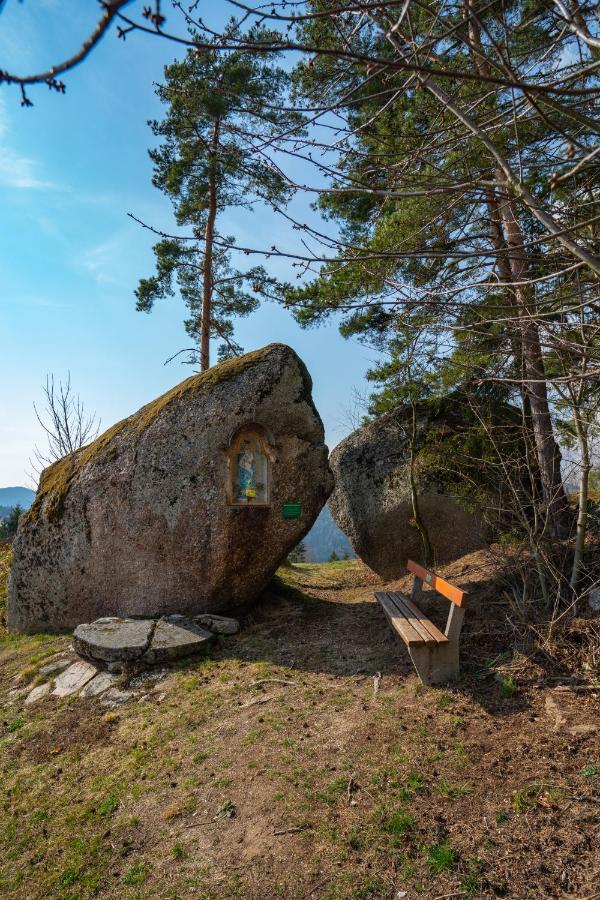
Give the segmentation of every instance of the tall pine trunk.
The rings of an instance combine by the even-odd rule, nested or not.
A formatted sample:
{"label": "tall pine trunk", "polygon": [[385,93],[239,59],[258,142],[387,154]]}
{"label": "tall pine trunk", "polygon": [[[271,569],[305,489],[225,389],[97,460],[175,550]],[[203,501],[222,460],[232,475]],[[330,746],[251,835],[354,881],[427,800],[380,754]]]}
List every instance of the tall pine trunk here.
{"label": "tall pine trunk", "polygon": [[526,383],[543,498],[551,534],[556,538],[564,538],[568,531],[568,507],[560,470],[561,454],[554,436],[547,390],[547,380],[536,315],[536,307],[531,295],[531,286],[522,283],[529,279],[529,266],[521,228],[517,218],[515,199],[507,185],[501,181],[500,186],[503,190],[501,212],[505,230],[508,254],[515,294],[519,309],[524,373]]}
{"label": "tall pine trunk", "polygon": [[[488,209],[501,216],[499,221],[492,219],[492,230],[495,245],[506,244],[506,256],[518,310],[521,341],[525,412],[530,414],[543,496],[550,532],[556,538],[566,537],[568,529],[567,502],[560,470],[561,455],[554,436],[547,391],[547,381],[536,316],[536,308],[531,296],[531,287],[522,283],[528,280],[529,266],[521,228],[517,217],[515,197],[502,171],[497,169],[495,175],[500,201],[496,208],[490,208],[488,194]],[[467,20],[474,64],[482,76],[489,76],[491,71],[481,39],[481,34],[475,0],[465,0],[464,16]],[[506,263],[500,263],[502,274],[507,275]],[[494,201],[499,196],[494,192]]]}
{"label": "tall pine trunk", "polygon": [[200,344],[200,371],[204,372],[210,367],[210,361],[211,310],[212,304],[213,280],[213,257],[215,225],[217,213],[217,152],[219,140],[220,122],[217,118],[214,125],[208,172],[208,206],[204,242],[205,247],[203,269],[202,300]]}

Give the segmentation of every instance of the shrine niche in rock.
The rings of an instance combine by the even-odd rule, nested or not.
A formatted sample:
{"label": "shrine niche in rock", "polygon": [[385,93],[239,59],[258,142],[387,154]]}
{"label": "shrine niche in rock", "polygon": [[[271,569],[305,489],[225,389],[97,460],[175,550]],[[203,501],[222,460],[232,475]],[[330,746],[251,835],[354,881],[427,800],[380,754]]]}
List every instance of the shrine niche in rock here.
{"label": "shrine niche in rock", "polygon": [[333,487],[322,423],[311,397],[312,383],[306,367],[290,347],[274,344],[216,366],[190,378],[113,427],[87,446],[44,470],[35,501],[21,522],[14,544],[14,558],[9,587],[8,624],[12,630],[61,630],[108,616],[155,617],[172,614],[195,615],[239,610],[249,605],[267,585],[282,561],[311,528]]}
{"label": "shrine niche in rock", "polygon": [[268,506],[270,501],[270,470],[273,454],[269,447],[268,440],[261,426],[253,424],[244,426],[234,437],[229,454],[229,466],[231,478],[230,489],[230,502],[242,506]]}

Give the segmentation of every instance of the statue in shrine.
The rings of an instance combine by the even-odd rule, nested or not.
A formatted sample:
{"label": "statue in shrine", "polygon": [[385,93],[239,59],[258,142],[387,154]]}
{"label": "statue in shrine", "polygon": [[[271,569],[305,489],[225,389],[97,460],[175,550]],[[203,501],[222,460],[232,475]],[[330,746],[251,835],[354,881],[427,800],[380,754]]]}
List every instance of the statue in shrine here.
{"label": "statue in shrine", "polygon": [[263,439],[259,434],[251,430],[245,430],[234,443],[233,452],[234,467],[232,491],[233,503],[243,505],[265,505],[269,503],[268,481],[269,461],[263,445]]}
{"label": "statue in shrine", "polygon": [[238,454],[238,484],[239,488],[238,495],[238,502],[242,502],[246,500],[250,501],[256,497],[256,479],[255,458],[248,441],[242,453]]}

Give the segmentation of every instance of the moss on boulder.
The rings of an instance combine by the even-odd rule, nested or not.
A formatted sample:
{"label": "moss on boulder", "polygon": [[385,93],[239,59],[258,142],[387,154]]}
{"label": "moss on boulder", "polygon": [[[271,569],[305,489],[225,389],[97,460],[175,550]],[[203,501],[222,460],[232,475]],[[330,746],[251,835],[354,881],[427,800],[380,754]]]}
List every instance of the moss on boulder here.
{"label": "moss on boulder", "polygon": [[[195,614],[238,609],[247,605],[263,590],[281,561],[311,527],[333,487],[322,423],[311,399],[311,378],[299,357],[286,345],[274,344],[244,356],[223,362],[204,373],[192,376],[103,433],[95,441],[44,470],[34,506],[22,520],[14,546],[15,559],[9,589],[8,626],[16,630],[62,629],[109,615],[155,616],[173,613]],[[268,504],[240,506],[231,502],[230,444],[240,429],[251,426],[266,437],[270,462],[270,495]],[[282,504],[294,502],[302,506],[299,519],[283,519]]]}
{"label": "moss on boulder", "polygon": [[229,379],[234,378],[246,369],[264,359],[275,345],[269,346],[222,362],[204,372],[190,377],[155,399],[127,418],[116,423],[88,445],[56,462],[43,471],[35,500],[25,515],[25,522],[35,521],[43,511],[48,520],[59,518],[62,512],[64,500],[74,477],[90,463],[103,457],[109,457],[114,446],[114,439],[125,429],[130,427],[139,434],[146,430],[169,404],[190,394],[206,390]]}

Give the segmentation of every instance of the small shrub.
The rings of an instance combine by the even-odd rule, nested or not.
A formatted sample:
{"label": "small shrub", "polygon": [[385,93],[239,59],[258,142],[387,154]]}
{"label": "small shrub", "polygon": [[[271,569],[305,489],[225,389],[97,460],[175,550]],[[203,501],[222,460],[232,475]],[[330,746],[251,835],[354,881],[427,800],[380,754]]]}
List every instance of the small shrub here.
{"label": "small shrub", "polygon": [[7,727],[8,732],[12,733],[18,730],[24,726],[25,720],[21,718],[17,718],[10,723]]}
{"label": "small shrub", "polygon": [[512,676],[508,676],[503,678],[500,684],[500,693],[503,698],[508,699],[512,698],[519,693],[519,687]]}
{"label": "small shrub", "polygon": [[216,817],[221,818],[231,818],[235,817],[236,813],[236,807],[234,803],[230,800],[224,802],[217,810]]}
{"label": "small shrub", "polygon": [[598,776],[600,771],[597,765],[590,764],[584,768],[581,772],[581,776],[587,778],[594,778]]}
{"label": "small shrub", "polygon": [[359,851],[364,849],[366,842],[365,838],[362,832],[359,829],[355,828],[350,832],[350,834],[347,841],[352,850]]}
{"label": "small shrub", "polygon": [[171,852],[174,858],[180,860],[184,858],[187,855],[184,847],[180,842],[176,842],[171,849]]}

